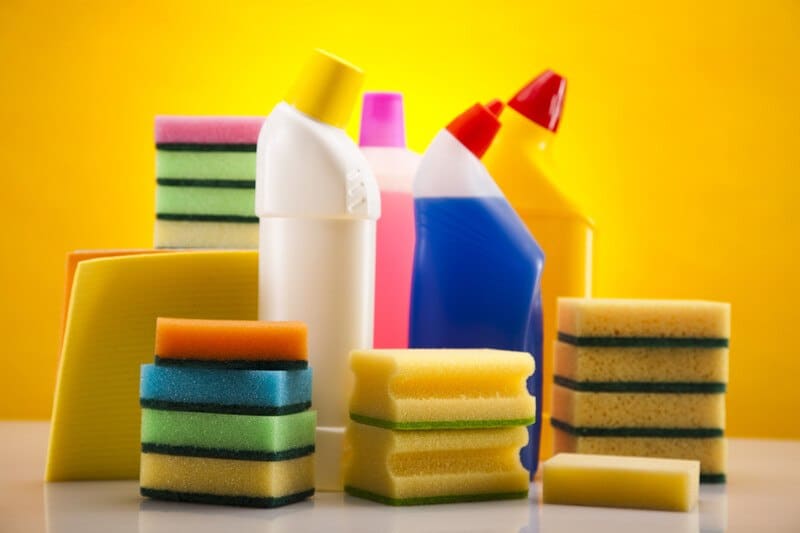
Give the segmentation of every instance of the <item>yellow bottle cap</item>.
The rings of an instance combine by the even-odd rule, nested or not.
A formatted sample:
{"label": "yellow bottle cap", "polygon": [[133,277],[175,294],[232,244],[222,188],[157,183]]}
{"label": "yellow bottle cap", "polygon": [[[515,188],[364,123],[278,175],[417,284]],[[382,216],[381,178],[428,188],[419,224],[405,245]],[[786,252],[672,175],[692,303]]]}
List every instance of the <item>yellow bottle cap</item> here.
{"label": "yellow bottle cap", "polygon": [[315,119],[340,128],[345,125],[352,111],[362,85],[364,75],[361,69],[325,51],[317,49],[301,72],[295,84],[286,97],[286,102]]}

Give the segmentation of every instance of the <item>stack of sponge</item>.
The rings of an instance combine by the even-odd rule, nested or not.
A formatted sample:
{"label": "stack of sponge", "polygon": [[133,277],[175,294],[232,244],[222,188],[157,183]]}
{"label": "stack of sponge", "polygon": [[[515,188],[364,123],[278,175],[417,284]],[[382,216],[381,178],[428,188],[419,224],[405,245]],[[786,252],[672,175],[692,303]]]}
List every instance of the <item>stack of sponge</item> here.
{"label": "stack of sponge", "polygon": [[533,360],[528,353],[493,350],[366,350],[353,352],[350,358],[355,384],[350,406],[350,420],[345,439],[344,478],[345,490],[352,495],[392,505],[406,505],[520,498],[528,496],[529,474],[521,464],[519,453],[528,440],[527,426],[534,421],[535,401],[526,390],[526,378],[533,373]]}
{"label": "stack of sponge", "polygon": [[159,499],[260,507],[273,507],[303,500],[314,493],[313,459],[316,413],[309,410],[311,395],[311,371],[307,366],[306,327],[301,323],[286,323],[159,318],[157,323],[155,364],[142,366],[140,401],[142,408],[140,485],[142,495]]}
{"label": "stack of sponge", "polygon": [[725,303],[697,301],[621,300],[561,298],[558,305],[558,338],[555,351],[553,418],[555,452],[641,456],[700,460],[701,482],[725,482],[726,461],[725,422],[725,396],[728,374],[728,348],[730,329],[730,305]]}
{"label": "stack of sponge", "polygon": [[263,117],[249,117],[157,116],[155,123],[157,191],[156,202],[155,247],[160,248],[234,248],[251,249],[258,247],[258,220],[255,214],[256,145]]}

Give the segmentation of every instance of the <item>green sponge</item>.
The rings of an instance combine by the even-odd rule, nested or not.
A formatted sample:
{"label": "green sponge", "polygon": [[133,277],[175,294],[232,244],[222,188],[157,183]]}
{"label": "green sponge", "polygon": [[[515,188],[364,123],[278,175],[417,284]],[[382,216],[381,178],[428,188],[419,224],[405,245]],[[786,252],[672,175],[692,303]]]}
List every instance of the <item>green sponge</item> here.
{"label": "green sponge", "polygon": [[254,217],[255,189],[208,187],[180,186],[172,186],[158,185],[156,195],[156,210],[158,214],[220,215],[246,217]]}
{"label": "green sponge", "polygon": [[316,411],[307,411],[279,416],[260,416],[161,410],[142,408],[142,451],[173,455],[269,461],[280,461],[304,456],[313,453],[316,422]]}
{"label": "green sponge", "polygon": [[156,174],[158,178],[181,178],[227,180],[255,180],[256,168],[256,152],[248,152],[168,151],[163,150],[156,150]]}

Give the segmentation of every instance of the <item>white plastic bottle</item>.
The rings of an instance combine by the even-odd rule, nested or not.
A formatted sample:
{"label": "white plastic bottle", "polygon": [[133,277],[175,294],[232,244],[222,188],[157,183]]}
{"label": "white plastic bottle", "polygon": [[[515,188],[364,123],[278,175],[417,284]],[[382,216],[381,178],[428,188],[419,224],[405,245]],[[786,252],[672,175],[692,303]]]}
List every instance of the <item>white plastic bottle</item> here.
{"label": "white plastic bottle", "polygon": [[407,348],[411,279],[415,237],[414,209],[412,189],[413,182],[421,156],[406,147],[402,94],[386,92],[364,93],[359,144],[375,175],[380,189],[382,214],[377,226],[376,277],[374,343],[375,348]]}
{"label": "white plastic bottle", "polygon": [[284,102],[277,104],[266,120],[259,135],[257,153],[256,213],[260,219],[259,254],[259,319],[264,320],[300,320],[308,325],[309,363],[313,370],[312,408],[317,410],[318,424],[316,439],[316,488],[320,490],[341,490],[340,462],[351,384],[348,357],[350,350],[372,347],[375,268],[376,222],[380,215],[380,197],[376,181],[363,154],[342,129],[352,111],[363,80],[363,74],[358,68],[334,56],[317,50]]}

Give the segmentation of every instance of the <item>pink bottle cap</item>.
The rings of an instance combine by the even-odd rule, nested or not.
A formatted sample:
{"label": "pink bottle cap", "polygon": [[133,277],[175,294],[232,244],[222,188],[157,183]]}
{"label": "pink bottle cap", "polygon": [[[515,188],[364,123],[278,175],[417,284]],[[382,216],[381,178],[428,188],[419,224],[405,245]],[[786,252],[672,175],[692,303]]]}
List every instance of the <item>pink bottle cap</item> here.
{"label": "pink bottle cap", "polygon": [[364,94],[362,112],[359,146],[385,147],[397,147],[402,148],[406,147],[405,138],[404,119],[402,94],[386,92],[369,92]]}

